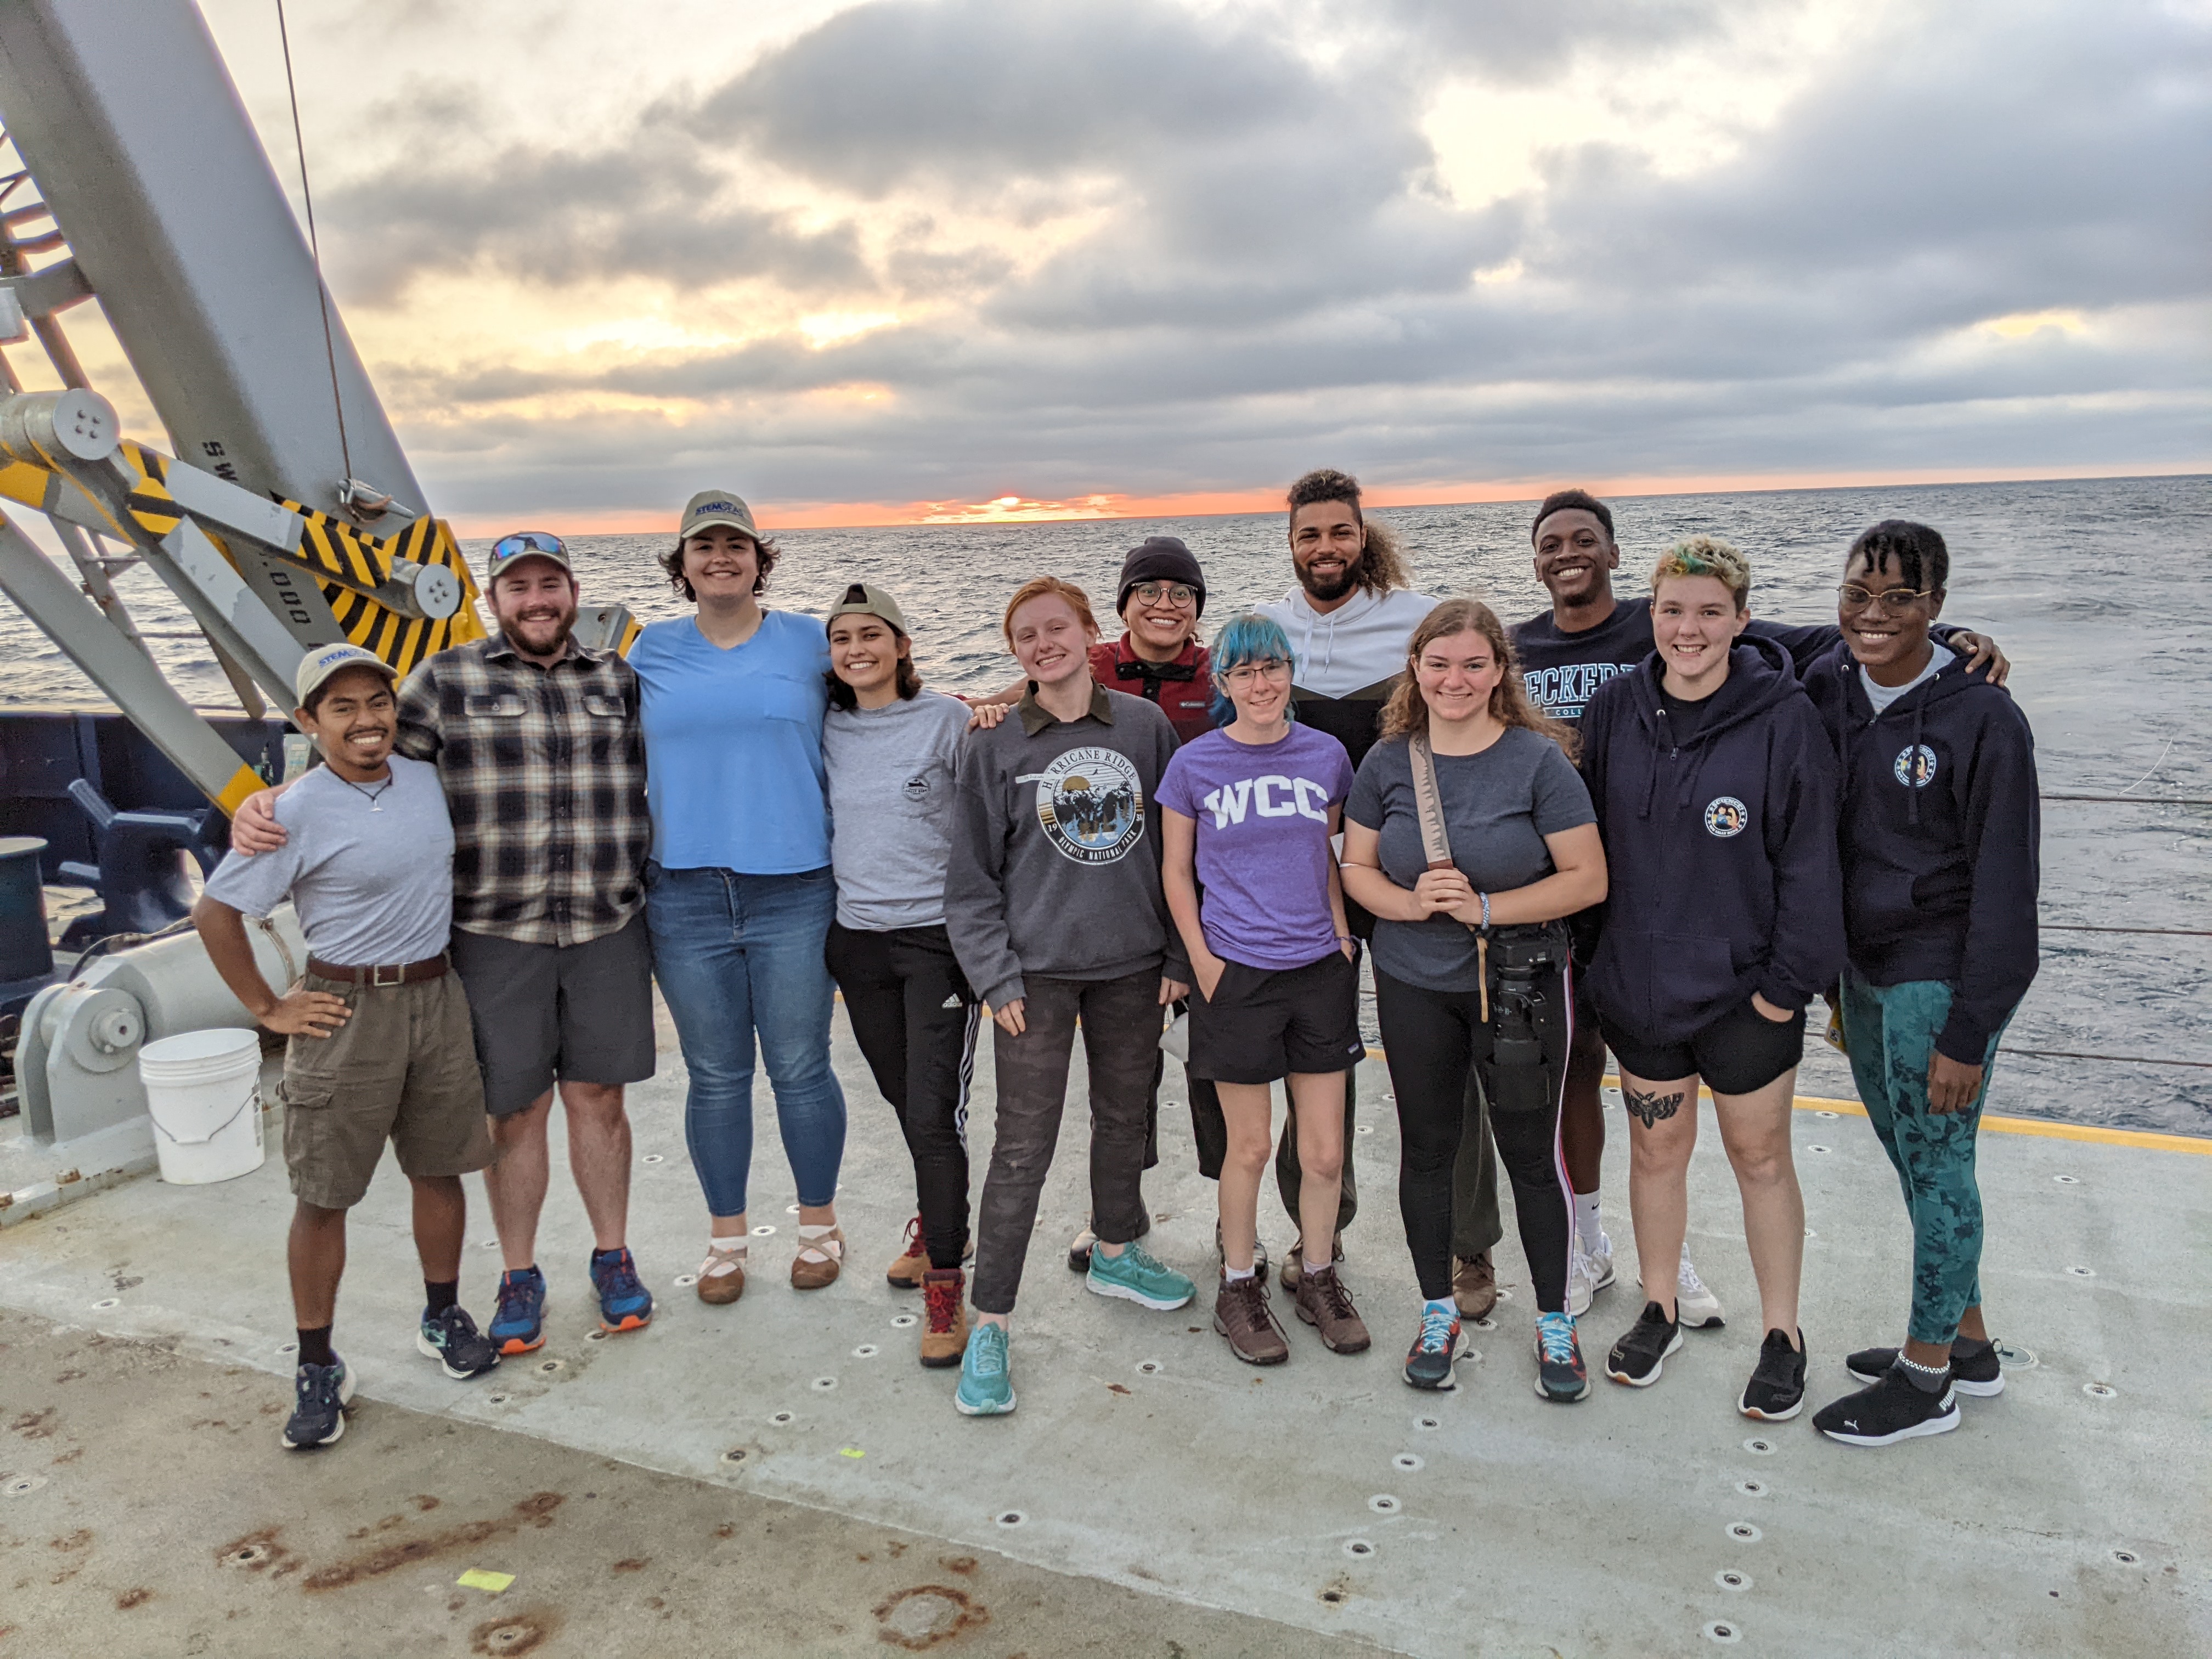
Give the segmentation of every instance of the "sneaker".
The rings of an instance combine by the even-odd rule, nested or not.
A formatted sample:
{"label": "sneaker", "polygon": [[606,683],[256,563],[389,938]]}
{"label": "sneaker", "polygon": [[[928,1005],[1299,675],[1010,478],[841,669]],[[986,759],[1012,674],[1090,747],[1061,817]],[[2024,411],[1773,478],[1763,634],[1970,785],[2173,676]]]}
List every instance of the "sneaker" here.
{"label": "sneaker", "polygon": [[[1802,1347],[1793,1346],[1789,1336],[1778,1329],[1770,1329],[1763,1340],[1757,1364],[1740,1398],[1739,1410],[1746,1417],[1774,1421],[1792,1419],[1802,1407],[1808,1358]],[[1802,1330],[1796,1340],[1802,1344]]]}
{"label": "sneaker", "polygon": [[995,1323],[978,1322],[967,1341],[962,1362],[961,1375],[954,1404],[962,1415],[976,1416],[1011,1413],[1016,1407],[1016,1397],[1011,1382],[1007,1327]]}
{"label": "sneaker", "polygon": [[1572,1256],[1567,1287],[1568,1315],[1578,1318],[1588,1311],[1596,1292],[1614,1284],[1616,1274],[1610,1238],[1601,1233],[1599,1246],[1595,1250],[1585,1250],[1577,1243]]}
{"label": "sneaker", "polygon": [[1559,1403],[1570,1403],[1587,1397],[1591,1387],[1579,1345],[1574,1320],[1565,1312],[1539,1312],[1535,1350],[1539,1371],[1534,1386],[1540,1397]]}
{"label": "sneaker", "polygon": [[503,1273],[498,1286],[496,1308],[486,1335],[505,1356],[532,1352],[544,1344],[543,1317],[546,1286],[540,1270],[534,1266]]}
{"label": "sneaker", "polygon": [[589,1261],[589,1275],[599,1299],[601,1328],[611,1334],[643,1328],[653,1316],[653,1297],[640,1281],[631,1254],[626,1247],[605,1253],[593,1252]]}
{"label": "sneaker", "polygon": [[434,1315],[425,1313],[418,1329],[416,1346],[420,1353],[439,1360],[447,1377],[463,1381],[487,1372],[501,1363],[501,1349],[478,1330],[470,1315],[457,1304]]}
{"label": "sneaker", "polygon": [[1637,1322],[1613,1346],[1607,1358],[1607,1372],[1611,1380],[1632,1387],[1647,1387],[1659,1379],[1664,1358],[1679,1351],[1683,1342],[1680,1320],[1669,1320],[1659,1303],[1648,1301]]}
{"label": "sneaker", "polygon": [[1231,1282],[1224,1274],[1219,1284],[1212,1321],[1213,1328],[1226,1339],[1233,1354],[1245,1363],[1261,1366],[1282,1364],[1290,1357],[1287,1339],[1270,1308],[1264,1280],[1255,1273]]}
{"label": "sneaker", "polygon": [[1723,1328],[1723,1310],[1717,1297],[1702,1281],[1686,1255],[1682,1257],[1678,1274],[1677,1323],[1684,1328],[1717,1329]]}
{"label": "sneaker", "polygon": [[926,1368],[947,1368],[959,1364],[967,1344],[969,1325],[964,1297],[965,1275],[960,1268],[926,1270],[922,1282],[925,1306],[919,1361]]}
{"label": "sneaker", "polygon": [[1893,1369],[1872,1385],[1822,1407],[1813,1419],[1814,1426],[1830,1437],[1848,1445],[1885,1446],[1909,1437],[1947,1432],[1959,1426],[1960,1419],[1954,1383],[1949,1381],[1939,1393],[1930,1394],[1920,1389],[1900,1371]]}
{"label": "sneaker", "polygon": [[[1255,1237],[1253,1266],[1255,1276],[1264,1279],[1270,1271],[1271,1263],[1264,1240]],[[1216,1233],[1217,1256],[1221,1259],[1225,1266],[1225,1251],[1220,1224],[1217,1220]],[[1294,1288],[1286,1285],[1285,1288]]]}
{"label": "sneaker", "polygon": [[354,1381],[342,1358],[335,1357],[329,1365],[301,1364],[295,1372],[295,1406],[283,1430],[282,1443],[288,1449],[312,1449],[337,1442],[344,1431],[346,1409],[354,1394]]}
{"label": "sneaker", "polygon": [[1102,1249],[1091,1252],[1086,1285],[1095,1294],[1129,1300],[1155,1310],[1177,1310],[1192,1300],[1196,1288],[1192,1280],[1160,1262],[1139,1243],[1130,1243],[1118,1256],[1108,1256]]}
{"label": "sneaker", "polygon": [[902,1253],[892,1261],[886,1272],[887,1282],[895,1288],[913,1289],[923,1285],[925,1274],[931,1269],[927,1252],[922,1238],[921,1218],[917,1214],[906,1225]]}
{"label": "sneaker", "polygon": [[1472,1258],[1454,1258],[1453,1296],[1462,1319],[1471,1322],[1486,1318],[1498,1304],[1498,1295],[1491,1252],[1486,1250]]}
{"label": "sneaker", "polygon": [[[1953,1388],[1959,1395],[1973,1397],[1993,1397],[2002,1393],[2005,1384],[1995,1342],[1972,1356],[1960,1355],[1954,1347],[1951,1361]],[[1849,1373],[1861,1382],[1875,1383],[1893,1370],[1901,1350],[1893,1347],[1875,1347],[1850,1353],[1846,1362]]]}
{"label": "sneaker", "polygon": [[1403,1375],[1407,1384],[1419,1389],[1449,1392],[1457,1387],[1454,1363],[1467,1346],[1460,1320],[1438,1309],[1425,1306],[1419,1333],[1406,1360]]}
{"label": "sneaker", "polygon": [[[1279,1278],[1283,1289],[1295,1292],[1303,1267],[1303,1243],[1294,1243],[1286,1253],[1280,1271]],[[1342,1263],[1346,1260],[1340,1231],[1334,1237],[1332,1265]]]}
{"label": "sneaker", "polygon": [[1357,1353],[1367,1351],[1372,1340],[1342,1280],[1340,1270],[1334,1267],[1301,1276],[1296,1296],[1296,1312],[1302,1322],[1314,1327],[1327,1348],[1337,1353]]}

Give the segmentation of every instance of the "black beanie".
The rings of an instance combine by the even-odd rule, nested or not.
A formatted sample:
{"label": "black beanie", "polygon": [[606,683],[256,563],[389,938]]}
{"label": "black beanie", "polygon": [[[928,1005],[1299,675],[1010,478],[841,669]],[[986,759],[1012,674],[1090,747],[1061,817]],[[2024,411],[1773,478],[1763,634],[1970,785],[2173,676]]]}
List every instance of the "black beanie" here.
{"label": "black beanie", "polygon": [[1197,596],[1194,614],[1202,614],[1206,598],[1206,587],[1201,568],[1182,539],[1170,536],[1153,536],[1127,554],[1119,582],[1115,610],[1118,616],[1124,609],[1132,590],[1147,581],[1182,582],[1194,589]]}

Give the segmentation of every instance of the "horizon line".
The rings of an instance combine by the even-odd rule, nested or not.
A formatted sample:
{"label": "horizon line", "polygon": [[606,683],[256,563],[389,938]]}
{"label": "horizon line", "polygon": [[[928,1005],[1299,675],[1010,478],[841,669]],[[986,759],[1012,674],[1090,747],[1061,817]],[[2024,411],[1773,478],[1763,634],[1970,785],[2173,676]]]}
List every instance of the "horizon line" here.
{"label": "horizon line", "polygon": [[[772,535],[787,530],[909,528],[1243,516],[1284,510],[1279,488],[1138,495],[1105,492],[1042,500],[1009,494],[979,501],[754,502],[755,515]],[[1992,483],[2112,481],[2204,476],[2212,465],[2136,471],[1917,469],[1889,471],[1674,477],[1626,476],[1582,483],[1594,495],[1616,500],[1717,494],[1753,494]],[[1368,510],[1538,501],[1564,483],[1516,482],[1419,483],[1363,489]],[[586,513],[546,513],[529,516],[527,523],[563,535],[642,534],[670,532],[674,511],[617,508]],[[518,526],[518,516],[463,512],[447,520],[458,538],[476,539],[510,532]]]}

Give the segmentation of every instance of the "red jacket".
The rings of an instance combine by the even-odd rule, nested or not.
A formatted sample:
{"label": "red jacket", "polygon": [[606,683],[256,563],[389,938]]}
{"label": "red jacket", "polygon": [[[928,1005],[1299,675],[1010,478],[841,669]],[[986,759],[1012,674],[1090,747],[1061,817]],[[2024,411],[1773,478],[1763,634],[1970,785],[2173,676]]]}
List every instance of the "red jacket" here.
{"label": "red jacket", "polygon": [[1091,647],[1090,663],[1094,680],[1108,689],[1143,696],[1155,702],[1171,722],[1179,743],[1188,741],[1216,727],[1210,711],[1213,694],[1210,656],[1204,646],[1189,642],[1172,662],[1154,664],[1136,657],[1125,635],[1119,642],[1101,641]]}

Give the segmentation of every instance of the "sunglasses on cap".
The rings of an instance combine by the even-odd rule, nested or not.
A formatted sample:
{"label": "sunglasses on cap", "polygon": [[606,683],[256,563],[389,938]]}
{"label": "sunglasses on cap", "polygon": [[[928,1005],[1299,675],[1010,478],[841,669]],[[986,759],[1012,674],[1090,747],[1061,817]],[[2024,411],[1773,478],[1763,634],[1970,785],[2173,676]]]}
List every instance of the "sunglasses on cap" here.
{"label": "sunglasses on cap", "polygon": [[546,532],[524,532],[503,537],[495,544],[489,555],[489,566],[494,570],[517,559],[532,556],[550,556],[566,565],[568,556],[563,542],[557,537]]}

